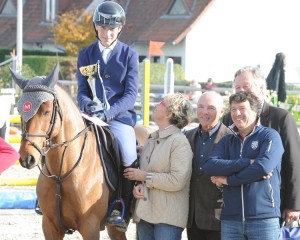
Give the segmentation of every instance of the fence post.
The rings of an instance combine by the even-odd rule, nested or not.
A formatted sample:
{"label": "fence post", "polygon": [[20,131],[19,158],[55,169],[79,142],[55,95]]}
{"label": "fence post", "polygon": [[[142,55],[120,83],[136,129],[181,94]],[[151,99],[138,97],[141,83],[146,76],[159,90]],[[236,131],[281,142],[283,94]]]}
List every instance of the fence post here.
{"label": "fence post", "polygon": [[143,82],[142,96],[141,100],[142,100],[141,106],[143,123],[144,126],[149,126],[149,104],[150,96],[149,98],[150,92],[150,60],[146,59],[143,62],[143,68],[144,72],[143,76],[144,78],[142,82]]}
{"label": "fence post", "polygon": [[174,70],[173,68],[174,64],[173,59],[169,58],[167,60],[165,76],[164,81],[164,95],[171,94],[175,93],[174,92]]}

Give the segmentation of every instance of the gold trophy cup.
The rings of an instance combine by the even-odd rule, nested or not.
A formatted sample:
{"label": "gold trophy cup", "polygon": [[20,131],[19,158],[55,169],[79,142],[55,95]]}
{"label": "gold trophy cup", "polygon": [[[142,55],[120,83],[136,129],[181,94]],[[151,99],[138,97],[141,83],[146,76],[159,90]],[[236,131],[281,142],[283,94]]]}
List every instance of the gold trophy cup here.
{"label": "gold trophy cup", "polygon": [[96,64],[91,64],[93,65],[83,66],[79,68],[79,69],[82,75],[87,76],[88,78],[87,80],[92,92],[93,97],[93,101],[101,105],[102,107],[102,102],[97,98],[96,93],[95,78],[93,76],[98,70],[98,65]]}

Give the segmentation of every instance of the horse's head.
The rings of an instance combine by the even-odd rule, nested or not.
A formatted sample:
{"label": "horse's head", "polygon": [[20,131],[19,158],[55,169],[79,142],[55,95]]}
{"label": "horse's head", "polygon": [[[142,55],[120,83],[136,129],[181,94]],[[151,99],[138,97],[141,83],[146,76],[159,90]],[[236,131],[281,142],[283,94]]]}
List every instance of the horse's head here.
{"label": "horse's head", "polygon": [[[62,114],[58,102],[56,93],[54,87],[58,80],[59,66],[57,65],[51,73],[46,77],[35,77],[29,80],[23,77],[10,69],[12,77],[18,86],[23,90],[23,94],[17,104],[17,107],[22,119],[22,138],[19,153],[20,151],[20,162],[21,166],[30,169],[37,165],[40,159],[44,157],[45,155],[51,140],[58,132],[62,119]],[[60,121],[56,121],[58,115],[61,117]]]}

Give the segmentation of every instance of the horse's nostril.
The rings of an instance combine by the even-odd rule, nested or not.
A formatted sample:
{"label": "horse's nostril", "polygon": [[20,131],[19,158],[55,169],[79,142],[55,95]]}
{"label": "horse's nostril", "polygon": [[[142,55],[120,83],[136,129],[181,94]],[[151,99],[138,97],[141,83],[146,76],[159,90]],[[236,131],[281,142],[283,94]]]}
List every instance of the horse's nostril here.
{"label": "horse's nostril", "polygon": [[31,155],[30,154],[27,158],[27,164],[30,169],[35,163],[35,158]]}
{"label": "horse's nostril", "polygon": [[26,166],[25,161],[23,161],[20,157],[19,161],[20,165],[25,168]]}

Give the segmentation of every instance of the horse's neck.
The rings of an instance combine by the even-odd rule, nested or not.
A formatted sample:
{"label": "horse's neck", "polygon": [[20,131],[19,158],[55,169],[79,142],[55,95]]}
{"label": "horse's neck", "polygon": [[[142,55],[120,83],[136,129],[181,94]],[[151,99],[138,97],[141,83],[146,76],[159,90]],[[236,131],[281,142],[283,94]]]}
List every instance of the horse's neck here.
{"label": "horse's neck", "polygon": [[87,133],[84,131],[86,126],[83,120],[79,111],[73,107],[62,106],[63,118],[58,134],[51,140],[53,145],[58,146],[50,150],[47,156],[47,165],[49,166],[51,173],[56,175],[62,167],[62,172],[68,172],[76,163],[80,158],[82,151],[86,151],[86,142],[85,137]]}

